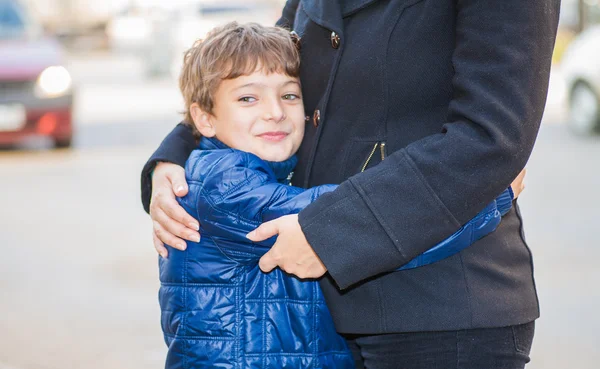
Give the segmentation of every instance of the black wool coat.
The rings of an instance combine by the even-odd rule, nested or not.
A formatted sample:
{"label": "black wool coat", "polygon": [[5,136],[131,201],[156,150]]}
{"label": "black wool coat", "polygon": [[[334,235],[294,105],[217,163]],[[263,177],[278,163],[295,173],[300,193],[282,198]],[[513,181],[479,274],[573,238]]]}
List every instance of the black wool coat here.
{"label": "black wool coat", "polygon": [[[530,322],[539,316],[531,253],[525,241],[518,206],[503,218],[498,230],[458,254],[432,265],[407,271],[392,271],[456,231],[506,188],[525,165],[533,148],[545,104],[552,52],[558,21],[560,0],[288,0],[278,24],[292,28],[301,39],[301,77],[306,112],[310,117],[293,180],[294,185],[306,187],[329,183],[342,183],[336,191],[322,197],[299,213],[299,220],[308,241],[329,270],[321,285],[339,332],[349,333],[381,333],[497,327]],[[190,131],[181,124],[168,136],[144,168],[142,175],[143,201],[147,210],[151,191],[149,174],[158,160],[183,164],[195,144]]]}

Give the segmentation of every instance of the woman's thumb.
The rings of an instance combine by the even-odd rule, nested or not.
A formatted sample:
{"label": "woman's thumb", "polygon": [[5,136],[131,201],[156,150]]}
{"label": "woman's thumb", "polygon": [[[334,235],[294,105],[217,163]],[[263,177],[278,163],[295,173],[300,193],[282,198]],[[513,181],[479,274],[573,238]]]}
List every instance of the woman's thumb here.
{"label": "woman's thumb", "polygon": [[179,171],[174,172],[169,175],[169,178],[171,182],[173,191],[177,197],[181,197],[186,195],[188,191],[188,187],[185,178],[185,173],[182,169],[181,171],[177,170]]}
{"label": "woman's thumb", "polygon": [[272,221],[268,222],[262,224],[257,228],[253,231],[247,234],[246,237],[252,241],[259,242],[265,240],[274,236],[278,234],[279,232],[276,219]]}

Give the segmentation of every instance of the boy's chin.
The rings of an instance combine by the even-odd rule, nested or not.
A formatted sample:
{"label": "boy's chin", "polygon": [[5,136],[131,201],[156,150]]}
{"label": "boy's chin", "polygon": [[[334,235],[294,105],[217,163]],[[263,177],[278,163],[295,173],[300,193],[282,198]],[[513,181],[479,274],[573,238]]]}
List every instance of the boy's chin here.
{"label": "boy's chin", "polygon": [[286,150],[281,149],[283,150],[272,150],[264,151],[256,155],[258,156],[262,159],[266,161],[273,162],[282,162],[287,160],[295,154],[288,149]]}

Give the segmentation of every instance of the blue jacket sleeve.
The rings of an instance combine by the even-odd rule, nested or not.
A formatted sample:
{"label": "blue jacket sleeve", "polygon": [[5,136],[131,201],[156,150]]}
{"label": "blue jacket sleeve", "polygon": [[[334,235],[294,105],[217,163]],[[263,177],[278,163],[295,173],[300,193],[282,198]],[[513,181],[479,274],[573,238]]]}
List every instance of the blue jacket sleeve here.
{"label": "blue jacket sleeve", "polygon": [[[235,151],[220,158],[218,163],[208,164],[214,160],[207,156],[205,162],[197,163],[197,167],[213,166],[201,184],[191,182],[190,187],[197,194],[197,198],[191,200],[195,203],[194,210],[201,225],[201,234],[209,235],[220,249],[229,257],[237,260],[258,259],[275,243],[275,237],[255,244],[246,238],[246,234],[258,227],[263,222],[287,215],[297,213],[325,192],[333,191],[336,187],[332,185],[319,186],[306,190],[301,188],[278,183],[268,164],[251,154]],[[181,203],[189,211],[189,204]],[[182,202],[191,201],[185,197]]]}
{"label": "blue jacket sleeve", "polygon": [[308,189],[304,189],[297,187],[278,184],[278,186],[272,198],[272,201],[269,206],[264,209],[262,213],[262,220],[265,222],[278,218],[285,215],[296,214],[318,198],[322,193],[330,192],[336,189],[338,185],[324,185],[318,186]]}

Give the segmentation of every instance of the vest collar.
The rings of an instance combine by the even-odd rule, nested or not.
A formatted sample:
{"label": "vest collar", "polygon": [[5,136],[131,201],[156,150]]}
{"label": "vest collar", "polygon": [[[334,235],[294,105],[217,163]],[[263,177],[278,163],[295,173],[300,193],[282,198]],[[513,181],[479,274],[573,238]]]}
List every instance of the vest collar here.
{"label": "vest collar", "polygon": [[[292,172],[296,165],[298,160],[295,154],[287,160],[280,162],[275,162],[265,161],[273,172],[278,181],[280,182],[288,180]],[[202,150],[207,150],[230,149],[227,145],[223,143],[215,137],[202,137],[199,143],[199,148]]]}

